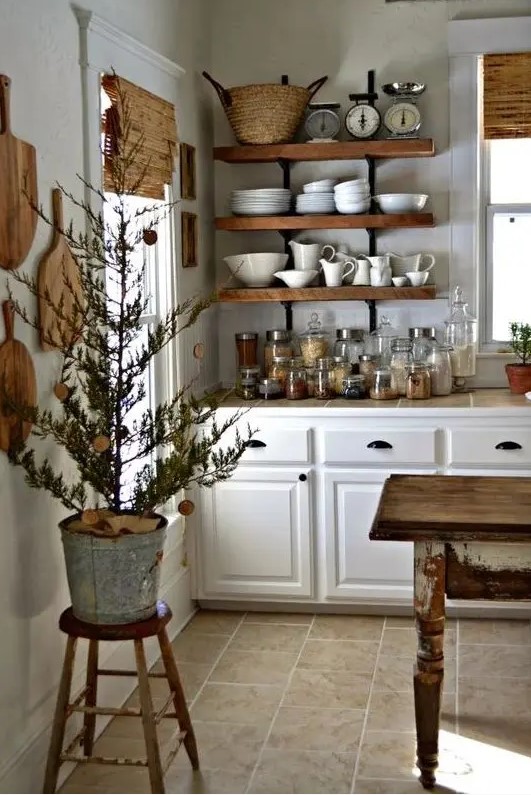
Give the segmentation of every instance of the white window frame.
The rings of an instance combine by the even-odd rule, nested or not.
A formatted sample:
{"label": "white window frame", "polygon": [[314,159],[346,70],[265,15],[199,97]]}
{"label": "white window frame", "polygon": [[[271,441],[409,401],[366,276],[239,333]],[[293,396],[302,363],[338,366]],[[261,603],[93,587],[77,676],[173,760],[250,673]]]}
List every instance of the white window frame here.
{"label": "white window frame", "polygon": [[480,57],[486,53],[529,52],[531,39],[531,16],[484,19],[455,20],[448,23],[450,116],[450,295],[457,284],[463,287],[473,311],[480,320],[480,350],[487,355],[493,355],[498,346],[488,339],[486,280],[486,220],[485,211],[488,201],[485,167],[479,133],[481,90],[479,75]]}

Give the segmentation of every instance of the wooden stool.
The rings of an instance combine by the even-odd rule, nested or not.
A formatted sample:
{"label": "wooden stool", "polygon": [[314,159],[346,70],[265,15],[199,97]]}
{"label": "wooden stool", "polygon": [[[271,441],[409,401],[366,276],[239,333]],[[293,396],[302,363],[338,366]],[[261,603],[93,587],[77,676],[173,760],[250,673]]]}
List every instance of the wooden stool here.
{"label": "wooden stool", "polygon": [[[59,770],[63,762],[142,766],[148,768],[152,793],[165,793],[164,775],[183,742],[194,770],[199,768],[198,752],[193,729],[172,648],[165,628],[172,616],[170,608],[163,602],[157,602],[157,614],[148,620],[124,625],[99,625],[87,623],[76,619],[70,607],[60,616],[59,627],[68,636],[51,737],[43,788],[43,793],[55,793]],[[146,759],[130,759],[92,756],[97,715],[141,717],[146,745]],[[138,676],[140,709],[107,708],[96,705],[98,675],[113,676]],[[98,642],[133,640],[137,671],[98,668]],[[89,639],[86,686],[76,699],[70,704],[70,694],[77,641],[79,637]],[[165,762],[161,762],[156,726],[164,718],[176,718],[179,726],[170,740],[170,750]],[[159,642],[165,673],[148,673],[143,639],[157,635]],[[168,699],[159,712],[154,712],[148,677],[167,678],[170,692]],[[84,726],[64,752],[63,747],[66,721],[76,711],[84,714]],[[83,745],[83,755],[74,754],[76,745]],[[175,712],[166,713],[172,702]]]}

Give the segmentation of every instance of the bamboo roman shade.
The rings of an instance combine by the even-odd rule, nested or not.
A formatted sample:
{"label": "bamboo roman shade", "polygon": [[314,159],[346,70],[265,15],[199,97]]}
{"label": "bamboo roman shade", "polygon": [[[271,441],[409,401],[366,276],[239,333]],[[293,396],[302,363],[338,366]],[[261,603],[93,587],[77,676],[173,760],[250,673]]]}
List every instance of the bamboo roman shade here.
{"label": "bamboo roman shade", "polygon": [[484,139],[524,138],[531,137],[531,52],[504,54],[486,54],[483,58],[483,101]]}
{"label": "bamboo roman shade", "polygon": [[113,178],[113,159],[124,154],[122,145],[124,132],[127,126],[127,142],[126,149],[132,156],[132,164],[127,169],[127,184],[124,191],[148,198],[164,199],[164,185],[171,183],[177,146],[177,133],[174,105],[116,75],[103,75],[102,86],[112,104],[103,114],[104,190],[112,192],[116,189]]}

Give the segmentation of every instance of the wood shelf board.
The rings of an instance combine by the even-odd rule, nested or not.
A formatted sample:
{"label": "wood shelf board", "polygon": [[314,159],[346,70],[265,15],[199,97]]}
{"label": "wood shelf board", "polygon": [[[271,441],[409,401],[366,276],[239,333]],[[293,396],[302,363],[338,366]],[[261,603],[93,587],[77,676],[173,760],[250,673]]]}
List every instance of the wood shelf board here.
{"label": "wood shelf board", "polygon": [[279,160],[300,161],[351,160],[363,159],[368,156],[379,159],[394,158],[432,157],[435,153],[434,141],[430,138],[421,138],[417,139],[394,139],[324,143],[296,143],[265,145],[246,145],[214,148],[214,160],[230,163],[258,163],[275,162]]}
{"label": "wood shelf board", "polygon": [[266,216],[232,216],[216,218],[215,223],[216,229],[230,231],[262,230],[332,229],[369,228],[379,229],[397,228],[434,227],[433,213],[421,213],[415,212],[399,214],[312,215]]}
{"label": "wood shelf board", "polygon": [[346,285],[337,288],[329,287],[311,287],[294,289],[286,287],[250,288],[243,288],[221,289],[218,294],[219,302],[251,302],[288,301],[299,302],[318,301],[371,300],[431,300],[436,298],[436,285],[426,285],[422,287],[404,287],[400,288],[390,287],[361,287]]}

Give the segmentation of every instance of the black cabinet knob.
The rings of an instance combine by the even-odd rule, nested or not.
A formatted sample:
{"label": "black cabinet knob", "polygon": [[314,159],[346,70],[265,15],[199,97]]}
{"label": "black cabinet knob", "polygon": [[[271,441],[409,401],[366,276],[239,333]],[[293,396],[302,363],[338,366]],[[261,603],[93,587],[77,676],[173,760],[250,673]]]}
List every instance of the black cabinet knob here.
{"label": "black cabinet knob", "polygon": [[263,441],[256,439],[252,439],[248,441],[247,441],[245,445],[246,447],[253,448],[263,448],[267,446]]}
{"label": "black cabinet knob", "polygon": [[516,442],[512,441],[502,441],[495,446],[495,449],[500,450],[515,450],[522,449],[522,445]]}
{"label": "black cabinet knob", "polygon": [[303,482],[307,481],[307,475],[305,474],[300,474],[299,476],[299,480]]}
{"label": "black cabinet knob", "polygon": [[392,449],[392,445],[388,442],[383,440],[376,440],[369,443],[368,442],[367,448],[370,449]]}

